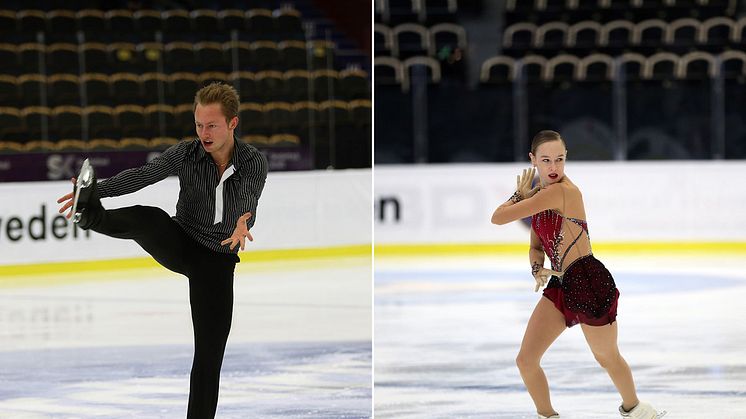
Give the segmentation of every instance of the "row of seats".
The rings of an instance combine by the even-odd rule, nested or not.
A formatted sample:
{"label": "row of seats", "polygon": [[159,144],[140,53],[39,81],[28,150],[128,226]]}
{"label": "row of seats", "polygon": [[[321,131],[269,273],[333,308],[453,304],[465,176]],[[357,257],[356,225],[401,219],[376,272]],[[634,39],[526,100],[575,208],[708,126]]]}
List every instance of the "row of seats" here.
{"label": "row of seats", "polygon": [[524,22],[514,24],[507,27],[503,35],[503,48],[510,50],[524,50],[532,48],[548,48],[546,49],[613,47],[642,46],[656,47],[675,46],[687,47],[696,46],[735,46],[741,44],[746,23],[746,16],[736,21],[726,17],[715,17],[704,21],[688,18],[679,19],[669,23],[658,19],[651,19],[636,23],[625,20],[618,20],[603,24],[592,21],[584,21],[569,25],[563,22],[551,22],[538,26],[532,23]]}
{"label": "row of seats", "polygon": [[[746,53],[739,51],[727,51],[717,55],[699,51],[680,56],[665,52],[646,57],[639,54],[629,53],[616,57],[600,54],[595,54],[582,58],[569,55],[560,55],[550,59],[537,55],[530,55],[517,60],[508,56],[497,56],[486,60],[481,67],[480,81],[484,83],[511,83],[522,73],[529,82],[538,81],[608,81],[616,78],[615,65],[623,65],[622,70],[628,80],[671,80],[675,79],[704,80],[720,76],[742,80],[746,79]],[[390,84],[400,85],[404,91],[410,87],[412,66],[424,66],[427,70],[428,82],[438,84],[441,79],[441,71],[438,62],[428,57],[416,57],[401,61],[388,57],[378,57],[375,61],[376,83],[381,85]]]}
{"label": "row of seats", "polygon": [[80,44],[64,43],[45,44],[36,42],[18,44],[0,43],[0,74],[45,73],[68,73],[91,72],[103,73],[160,71],[161,66],[166,72],[185,71],[230,71],[235,68],[246,70],[283,70],[333,67],[335,45],[329,41],[318,40],[309,42],[299,41],[285,41],[281,42],[265,41],[247,42],[243,41],[186,43],[176,42],[167,43],[151,42],[135,44],[123,42],[108,44],[93,42]]}
{"label": "row of seats", "polygon": [[311,72],[305,70],[249,72],[245,71],[229,73],[217,72],[207,72],[198,74],[183,72],[170,74],[158,73],[117,73],[110,75],[95,73],[87,73],[80,76],[72,74],[57,74],[49,77],[37,74],[26,74],[19,76],[0,75],[0,105],[12,106],[19,103],[26,105],[40,105],[44,96],[48,105],[82,105],[81,95],[85,95],[87,105],[106,105],[132,103],[141,105],[163,103],[170,105],[191,102],[198,88],[215,81],[229,83],[235,86],[239,92],[242,101],[268,102],[275,101],[327,100],[333,98],[348,100],[370,98],[370,88],[367,75],[364,71],[352,68],[340,72],[333,70],[319,70]]}
{"label": "row of seats", "polygon": [[418,21],[423,23],[427,22],[432,23],[454,21],[458,10],[458,4],[457,0],[374,0],[375,20],[378,22],[393,23]]}
{"label": "row of seats", "polygon": [[72,34],[78,31],[93,35],[106,34],[162,31],[167,34],[205,34],[217,32],[245,31],[259,39],[272,40],[279,36],[302,40],[304,34],[301,15],[296,9],[285,7],[277,10],[261,9],[238,10],[234,9],[216,11],[206,9],[190,10],[178,9],[165,11],[144,9],[134,11],[122,9],[105,11],[96,9],[43,11],[39,10],[0,10],[0,35],[45,32],[52,36],[63,34]]}
{"label": "row of seats", "polygon": [[[154,135],[166,135],[178,137],[194,134],[193,104],[187,103],[176,106],[160,105],[141,106],[130,104],[111,107],[98,105],[83,108],[75,106],[10,108],[0,106],[0,140],[22,142],[27,139],[44,137],[43,129],[47,129],[47,137],[51,139],[80,138],[86,126],[89,138],[147,137]],[[241,103],[239,110],[240,131],[246,134],[268,135],[275,132],[293,132],[300,135],[312,124],[329,124],[333,118],[335,124],[369,124],[371,119],[371,102],[367,100],[356,100],[351,102],[337,101],[287,103],[283,102],[260,103]]]}
{"label": "row of seats", "polygon": [[539,24],[551,21],[561,21],[572,23],[584,20],[593,20],[601,23],[621,19],[638,21],[656,18],[671,20],[688,17],[703,19],[732,14],[737,4],[737,0],[532,0],[508,0],[506,4],[505,21],[507,25],[517,22],[530,22]]}
{"label": "row of seats", "polygon": [[[0,154],[38,152],[85,152],[127,150],[162,150],[178,143],[179,139],[172,137],[157,137],[148,139],[136,137],[129,137],[120,139],[102,138],[97,138],[87,141],[76,139],[63,139],[58,141],[32,140],[26,142],[6,141],[0,141]],[[301,140],[297,135],[286,133],[281,133],[269,136],[249,135],[241,137],[242,141],[259,147],[300,146]],[[194,138],[194,136],[190,136],[183,139]]]}
{"label": "row of seats", "polygon": [[480,80],[486,83],[496,83],[511,82],[517,78],[519,72],[523,72],[529,81],[541,80],[545,81],[562,80],[597,81],[613,80],[617,77],[614,66],[620,64],[627,80],[665,80],[678,79],[701,80],[719,77],[743,79],[746,75],[746,53],[739,51],[727,51],[717,55],[697,51],[680,56],[665,52],[655,54],[647,57],[634,53],[628,53],[615,57],[602,54],[595,54],[582,58],[569,55],[560,55],[550,59],[535,55],[526,56],[518,60],[505,56],[492,57],[484,62],[481,69]]}
{"label": "row of seats", "polygon": [[392,28],[377,22],[374,26],[375,40],[375,54],[391,56],[399,58],[406,58],[417,55],[425,55],[434,56],[444,47],[457,47],[465,50],[467,46],[466,30],[462,26],[451,23],[442,23],[434,25],[429,28],[416,23],[403,23]]}

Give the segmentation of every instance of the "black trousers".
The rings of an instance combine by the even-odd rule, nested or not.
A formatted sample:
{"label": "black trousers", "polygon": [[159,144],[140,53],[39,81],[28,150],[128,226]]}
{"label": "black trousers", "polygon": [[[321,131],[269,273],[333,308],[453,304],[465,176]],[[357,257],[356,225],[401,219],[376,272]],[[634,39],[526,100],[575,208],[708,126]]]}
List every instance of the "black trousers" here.
{"label": "black trousers", "polygon": [[92,230],[111,237],[134,240],[158,262],[171,271],[185,275],[189,280],[189,293],[194,336],[194,355],[190,379],[190,391],[187,418],[192,419],[214,418],[217,406],[220,374],[226,343],[231,326],[233,302],[233,281],[235,265],[239,259],[237,255],[214,252],[196,242],[162,209],[148,206],[135,206],[109,210],[100,209]]}

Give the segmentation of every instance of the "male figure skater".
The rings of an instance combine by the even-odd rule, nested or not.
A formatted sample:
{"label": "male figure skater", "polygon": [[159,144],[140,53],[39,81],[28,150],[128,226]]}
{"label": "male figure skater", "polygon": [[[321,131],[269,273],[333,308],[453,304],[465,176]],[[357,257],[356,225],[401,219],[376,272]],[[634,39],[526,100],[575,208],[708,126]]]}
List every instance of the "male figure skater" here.
{"label": "male figure skater", "polygon": [[[226,84],[214,83],[199,90],[195,95],[194,110],[197,139],[181,142],[164,151],[162,155],[141,167],[126,170],[108,179],[97,182],[92,168],[86,159],[78,179],[73,178],[74,192],[59,198],[58,203],[64,203],[59,212],[74,208],[66,215],[84,229],[88,229],[113,237],[134,240],[157,261],[167,269],[188,276],[195,349],[190,379],[190,390],[187,418],[214,418],[217,406],[220,372],[226,343],[231,325],[233,302],[233,278],[238,249],[244,250],[246,238],[253,240],[249,230],[254,224],[257,205],[265,183],[268,167],[267,159],[255,148],[238,140],[234,135],[238,120],[239,97],[235,89]],[[179,176],[180,188],[175,217],[171,217],[159,207],[137,206],[106,210],[98,199],[132,193],[171,175]]]}

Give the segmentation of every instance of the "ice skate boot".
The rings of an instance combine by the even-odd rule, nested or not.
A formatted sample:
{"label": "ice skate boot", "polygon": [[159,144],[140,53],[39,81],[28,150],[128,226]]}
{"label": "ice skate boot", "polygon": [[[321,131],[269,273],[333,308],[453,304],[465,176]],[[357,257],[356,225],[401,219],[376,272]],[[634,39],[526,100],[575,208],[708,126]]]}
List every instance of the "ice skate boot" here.
{"label": "ice skate boot", "polygon": [[550,416],[546,416],[539,414],[538,415],[538,419],[560,419],[560,418],[559,414],[552,415]]}
{"label": "ice skate boot", "polygon": [[623,418],[640,419],[658,419],[663,417],[667,413],[666,411],[658,412],[649,404],[641,401],[638,405],[628,412],[624,410],[622,406],[619,406],[619,412]]}
{"label": "ice skate boot", "polygon": [[85,159],[82,166],[74,188],[74,193],[72,213],[72,222],[76,224],[83,229],[89,229],[93,224],[96,217],[96,213],[101,207],[96,186],[96,180],[93,168],[88,159]]}

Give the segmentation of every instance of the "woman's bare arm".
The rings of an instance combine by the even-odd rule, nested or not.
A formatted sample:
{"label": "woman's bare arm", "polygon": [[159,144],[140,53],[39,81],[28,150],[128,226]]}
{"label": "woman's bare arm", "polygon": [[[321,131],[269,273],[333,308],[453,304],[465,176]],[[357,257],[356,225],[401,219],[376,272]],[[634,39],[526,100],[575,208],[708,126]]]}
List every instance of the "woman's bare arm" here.
{"label": "woman's bare arm", "polygon": [[559,208],[562,203],[562,194],[561,185],[557,184],[553,184],[541,190],[531,197],[514,203],[511,199],[499,206],[494,212],[491,219],[493,224],[503,225],[516,220],[522,219],[548,209]]}

